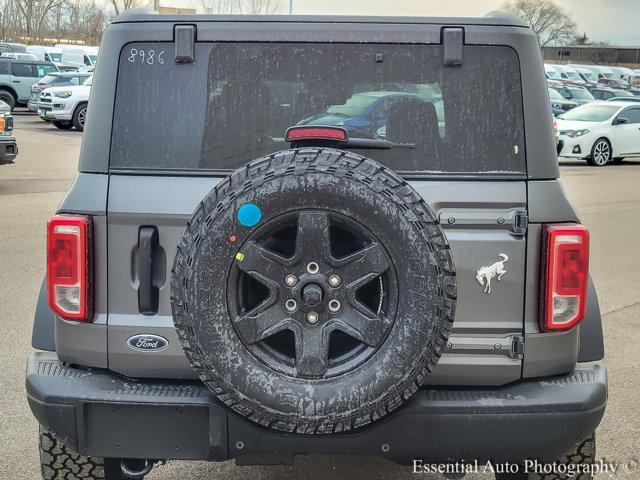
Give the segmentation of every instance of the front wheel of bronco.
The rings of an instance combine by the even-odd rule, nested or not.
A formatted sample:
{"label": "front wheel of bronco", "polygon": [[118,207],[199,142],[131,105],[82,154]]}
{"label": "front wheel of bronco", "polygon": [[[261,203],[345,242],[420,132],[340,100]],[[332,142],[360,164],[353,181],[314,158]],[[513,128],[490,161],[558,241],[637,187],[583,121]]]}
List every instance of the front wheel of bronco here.
{"label": "front wheel of bronco", "polygon": [[520,471],[519,473],[499,474],[495,475],[496,480],[559,480],[569,478],[564,470],[577,472],[577,474],[571,478],[575,480],[593,480],[593,473],[581,471],[581,467],[590,465],[595,462],[596,449],[595,432],[581,443],[580,443],[569,453],[555,461],[557,467],[554,472],[549,473]]}
{"label": "front wheel of bronco", "polygon": [[46,480],[126,480],[127,478],[120,469],[120,459],[104,459],[100,457],[88,457],[82,456],[65,446],[53,433],[40,426],[39,437],[39,449],[42,478]]}

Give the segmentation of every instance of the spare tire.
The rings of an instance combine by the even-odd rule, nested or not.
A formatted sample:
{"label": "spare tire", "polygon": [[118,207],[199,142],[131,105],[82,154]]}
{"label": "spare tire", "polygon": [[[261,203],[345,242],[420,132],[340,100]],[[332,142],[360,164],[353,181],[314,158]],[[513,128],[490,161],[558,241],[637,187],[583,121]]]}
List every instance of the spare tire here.
{"label": "spare tire", "polygon": [[237,170],[218,184],[198,207],[186,227],[176,253],[171,278],[171,300],[174,321],[187,358],[203,382],[227,407],[256,423],[276,430],[309,434],[336,433],[364,426],[396,409],[416,391],[424,377],[433,370],[446,345],[454,314],[456,295],[455,273],[449,245],[431,209],[414,189],[392,171],[367,158],[348,152],[326,148],[306,148],[280,152],[257,160]]}

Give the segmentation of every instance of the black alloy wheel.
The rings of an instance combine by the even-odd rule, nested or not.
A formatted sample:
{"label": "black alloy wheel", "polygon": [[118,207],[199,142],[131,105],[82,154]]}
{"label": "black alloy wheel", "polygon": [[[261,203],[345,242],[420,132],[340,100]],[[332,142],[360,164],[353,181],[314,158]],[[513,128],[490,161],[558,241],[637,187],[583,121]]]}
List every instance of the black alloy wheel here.
{"label": "black alloy wheel", "polygon": [[319,210],[303,210],[295,214],[283,215],[265,224],[250,237],[240,250],[243,261],[235,262],[229,277],[228,303],[235,328],[239,336],[251,352],[272,368],[288,375],[311,378],[339,375],[364,363],[384,340],[393,320],[397,302],[397,277],[386,250],[367,228],[355,221],[335,212]]}

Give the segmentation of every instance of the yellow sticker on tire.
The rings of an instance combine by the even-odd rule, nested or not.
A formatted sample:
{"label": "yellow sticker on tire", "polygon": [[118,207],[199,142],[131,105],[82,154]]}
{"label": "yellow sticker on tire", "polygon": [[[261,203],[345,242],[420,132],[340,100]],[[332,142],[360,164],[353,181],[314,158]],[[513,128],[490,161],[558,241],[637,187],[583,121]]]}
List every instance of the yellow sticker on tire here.
{"label": "yellow sticker on tire", "polygon": [[242,252],[237,252],[235,256],[236,260],[241,261],[244,259],[244,254],[240,253]]}

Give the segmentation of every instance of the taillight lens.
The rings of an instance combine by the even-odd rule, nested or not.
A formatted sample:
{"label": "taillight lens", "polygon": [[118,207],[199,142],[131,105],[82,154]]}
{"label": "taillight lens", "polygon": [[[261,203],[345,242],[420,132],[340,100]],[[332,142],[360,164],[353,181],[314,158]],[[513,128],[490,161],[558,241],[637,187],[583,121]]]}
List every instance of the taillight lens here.
{"label": "taillight lens", "polygon": [[91,269],[91,217],[79,215],[55,215],[49,220],[47,228],[47,278],[48,300],[49,305],[60,317],[71,320],[88,322],[92,320],[92,307],[90,273]]}
{"label": "taillight lens", "polygon": [[543,252],[546,256],[543,260],[543,280],[542,297],[541,327],[542,331],[562,331],[571,329],[585,318],[588,286],[589,234],[587,229],[581,225],[546,225],[543,231]]}

